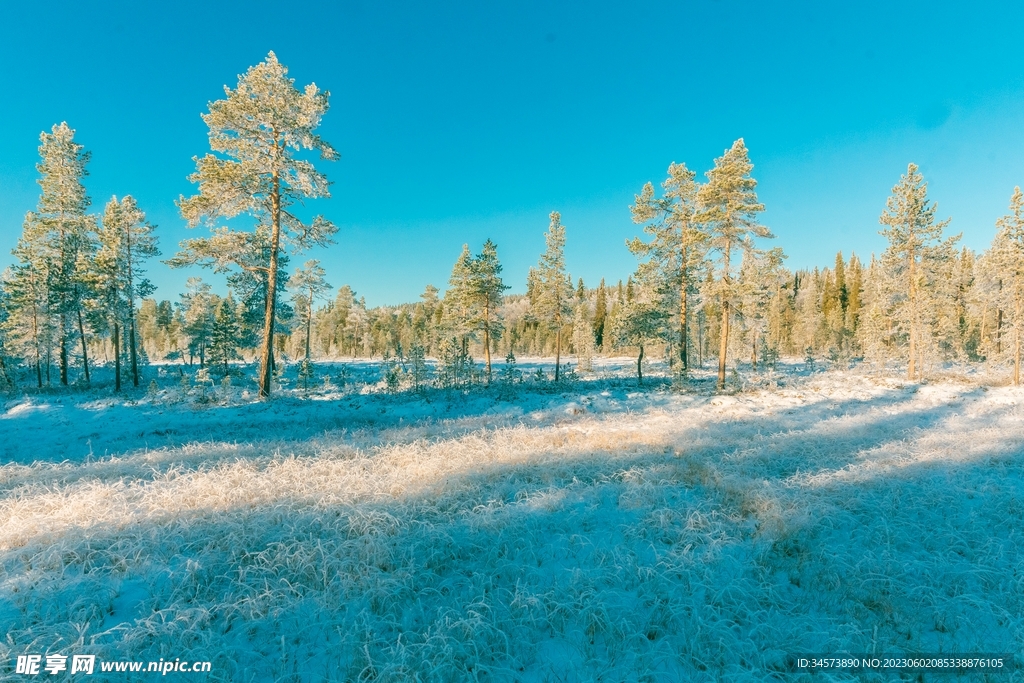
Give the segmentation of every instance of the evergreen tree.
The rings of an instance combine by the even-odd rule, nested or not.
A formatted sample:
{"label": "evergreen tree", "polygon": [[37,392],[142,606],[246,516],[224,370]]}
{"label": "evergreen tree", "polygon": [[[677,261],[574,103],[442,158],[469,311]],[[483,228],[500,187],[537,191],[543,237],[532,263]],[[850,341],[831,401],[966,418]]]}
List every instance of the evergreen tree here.
{"label": "evergreen tree", "polygon": [[229,293],[228,297],[217,302],[209,332],[208,350],[209,354],[209,363],[214,366],[221,365],[225,376],[229,374],[229,362],[240,358],[238,351],[239,325],[236,309],[236,304]]}
{"label": "evergreen tree", "polygon": [[150,295],[155,289],[144,276],[143,260],[158,254],[153,226],[146,221],[145,216],[131,196],[125,196],[121,201],[114,196],[105,207],[102,221],[96,233],[99,248],[94,259],[86,267],[100,315],[112,331],[115,357],[115,390],[119,392],[121,385],[121,368],[120,351],[123,347],[122,330],[128,334],[128,350],[134,387],[139,387],[138,348],[136,329],[135,300]]}
{"label": "evergreen tree", "polygon": [[190,366],[194,357],[198,354],[201,367],[205,366],[206,352],[210,342],[214,323],[214,313],[216,303],[209,284],[205,283],[199,278],[188,278],[186,286],[186,293],[181,295],[184,321],[184,332],[189,338]]}
{"label": "evergreen tree", "polygon": [[[179,200],[179,209],[191,226],[247,213],[257,216],[257,230],[247,234],[223,229],[216,231],[213,238],[185,241],[177,263],[198,262],[224,269],[229,263],[265,273],[267,288],[261,355],[260,397],[270,395],[273,366],[273,340],[278,304],[280,258],[287,242],[296,250],[328,244],[337,227],[319,215],[306,224],[288,209],[303,198],[330,197],[328,179],[309,162],[295,158],[295,152],[304,149],[317,151],[324,160],[335,160],[339,155],[314,132],[327,109],[329,94],[310,84],[300,93],[272,51],[264,62],[246,71],[234,92],[225,86],[226,98],[210,104],[210,112],[202,116],[210,130],[211,149],[225,157],[209,154],[196,160],[197,170],[189,179],[199,184],[199,195]],[[267,259],[254,258],[254,245],[269,243]]]}
{"label": "evergreen tree", "polygon": [[1010,213],[997,220],[997,234],[992,246],[992,262],[1002,282],[1002,286],[998,291],[997,305],[1009,314],[1009,324],[1012,330],[1013,381],[1015,385],[1020,385],[1022,352],[1024,344],[1024,275],[1024,196],[1019,187],[1015,187],[1010,203]]}
{"label": "evergreen tree", "polygon": [[675,307],[678,312],[679,356],[683,374],[688,370],[688,334],[690,310],[689,299],[699,278],[698,269],[703,260],[707,236],[701,224],[697,222],[697,198],[699,184],[694,181],[695,173],[686,168],[685,164],[673,163],[668,168],[668,178],[663,182],[664,194],[662,198],[655,198],[652,183],[647,183],[631,208],[634,223],[645,224],[644,231],[651,236],[651,242],[644,242],[637,238],[627,242],[630,251],[639,258],[649,258],[657,267],[659,277],[672,294],[676,302]]}
{"label": "evergreen tree", "polygon": [[559,381],[562,329],[572,311],[573,289],[570,276],[566,273],[564,257],[565,230],[560,221],[560,213],[551,212],[549,230],[545,235],[546,249],[535,269],[531,269],[532,287],[533,297],[531,301],[534,316],[547,327],[554,330],[556,336],[555,349],[556,356],[555,381]]}
{"label": "evergreen tree", "polygon": [[472,313],[471,325],[482,332],[486,367],[487,382],[490,383],[491,371],[491,341],[500,339],[502,328],[498,314],[503,298],[503,292],[510,287],[504,284],[500,276],[502,269],[497,256],[496,246],[489,238],[483,246],[482,252],[472,261],[472,275],[468,294]]}
{"label": "evergreen tree", "polygon": [[605,324],[608,313],[607,308],[607,291],[604,278],[602,278],[597,291],[593,325],[593,332],[595,347],[599,349],[603,348],[604,340]]}
{"label": "evergreen tree", "polygon": [[935,221],[936,207],[927,200],[927,185],[915,164],[911,163],[887,201],[886,209],[880,217],[880,223],[886,227],[879,232],[890,241],[882,257],[882,265],[892,277],[892,284],[899,288],[893,294],[890,314],[900,334],[907,339],[908,378],[914,379],[922,374],[926,351],[933,347],[933,327],[938,317],[938,309],[945,303],[939,268],[951,259],[953,245],[959,239],[959,235],[942,240],[942,232],[950,220]]}
{"label": "evergreen tree", "polygon": [[757,182],[749,175],[753,168],[742,137],[721,157],[715,160],[715,167],[707,172],[708,182],[697,191],[697,201],[701,208],[696,219],[706,227],[708,248],[715,255],[717,276],[714,286],[720,309],[719,357],[718,361],[718,387],[724,389],[726,362],[733,303],[737,293],[734,280],[734,259],[738,250],[752,248],[752,237],[769,238],[774,237],[767,228],[757,222],[757,215],[764,211],[764,205],[758,202],[755,190]]}
{"label": "evergreen tree", "polygon": [[31,260],[21,264],[45,276],[48,301],[45,310],[56,318],[54,329],[57,344],[61,384],[68,385],[69,346],[76,326],[80,343],[85,382],[90,382],[88,354],[83,316],[84,301],[88,298],[87,285],[82,266],[88,262],[94,246],[90,238],[95,219],[86,214],[90,201],[83,184],[90,153],[74,141],[74,131],[65,123],[53,126],[51,133],[41,133],[39,152],[42,159],[36,168],[40,174],[39,184],[42,189],[37,210],[26,215],[23,239],[31,244],[23,244],[22,255],[31,255]]}
{"label": "evergreen tree", "polygon": [[302,297],[303,306],[296,305],[296,309],[300,311],[300,322],[305,329],[304,342],[304,358],[307,363],[310,359],[310,344],[312,329],[314,301],[331,289],[331,285],[326,282],[325,278],[326,272],[320,265],[318,260],[308,260],[303,267],[296,270],[289,283]]}
{"label": "evergreen tree", "polygon": [[645,355],[645,347],[650,344],[664,341],[668,334],[669,317],[663,300],[664,294],[658,285],[658,277],[653,263],[641,263],[638,272],[638,279],[633,298],[627,301],[615,318],[612,328],[612,335],[616,345],[634,347],[638,348],[637,363],[637,373],[638,385],[642,385],[643,379],[642,365]]}

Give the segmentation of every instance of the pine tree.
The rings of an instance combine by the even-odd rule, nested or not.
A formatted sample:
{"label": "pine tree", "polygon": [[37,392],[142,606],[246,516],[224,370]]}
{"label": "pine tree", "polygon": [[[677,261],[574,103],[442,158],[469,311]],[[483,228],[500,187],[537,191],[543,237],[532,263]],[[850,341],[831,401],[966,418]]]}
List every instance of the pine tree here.
{"label": "pine tree", "polygon": [[74,141],[74,131],[65,123],[53,126],[51,133],[41,133],[39,151],[41,160],[37,167],[41,192],[37,210],[26,215],[23,239],[34,244],[22,252],[32,254],[32,262],[23,261],[23,265],[45,275],[48,300],[46,310],[56,318],[54,329],[59,352],[60,379],[62,384],[68,385],[69,343],[76,325],[81,348],[84,376],[86,383],[90,381],[88,354],[83,316],[84,303],[88,294],[82,265],[89,261],[93,246],[90,235],[95,219],[85,213],[91,203],[83,184],[90,153]]}
{"label": "pine tree", "polygon": [[209,332],[208,350],[209,354],[209,362],[211,366],[221,365],[225,376],[229,374],[229,362],[240,358],[238,351],[239,323],[236,312],[236,304],[229,293],[228,297],[217,302]]}
{"label": "pine tree", "polygon": [[297,293],[301,293],[303,306],[296,304],[296,308],[300,310],[300,322],[305,329],[304,342],[304,360],[308,362],[310,358],[310,342],[312,333],[313,311],[314,301],[330,290],[332,286],[325,281],[326,272],[319,264],[319,260],[308,260],[303,267],[296,270],[289,283]]}
{"label": "pine tree", "polygon": [[593,326],[593,331],[595,347],[598,349],[603,349],[606,318],[608,314],[607,307],[607,291],[604,278],[602,278],[597,291],[596,298]]}
{"label": "pine tree", "polygon": [[[270,395],[273,366],[273,341],[278,304],[280,259],[287,241],[295,251],[329,243],[337,227],[319,215],[306,224],[288,209],[303,198],[330,197],[328,179],[309,162],[295,158],[295,152],[305,149],[317,151],[325,161],[339,158],[335,150],[314,132],[328,108],[329,94],[310,84],[300,93],[272,51],[265,60],[242,75],[234,92],[225,86],[226,98],[210,104],[210,112],[202,116],[210,130],[211,149],[225,157],[210,154],[196,159],[197,170],[189,179],[199,184],[199,195],[179,200],[178,207],[191,226],[248,213],[257,216],[257,228],[252,234],[218,229],[212,238],[187,240],[176,264],[201,263],[220,269],[233,265],[263,272],[266,278],[266,301],[261,348],[260,397]],[[260,257],[262,244],[269,244],[265,260]]]}
{"label": "pine tree", "polygon": [[181,295],[184,321],[184,330],[189,339],[189,350],[191,358],[198,354],[201,367],[205,366],[206,352],[210,342],[214,321],[215,301],[209,284],[205,283],[199,278],[188,278],[186,286],[186,293]]}
{"label": "pine tree", "polygon": [[573,289],[571,279],[566,272],[564,258],[565,230],[560,221],[560,213],[551,212],[549,230],[545,235],[546,249],[535,270],[531,269],[533,280],[533,297],[531,301],[534,316],[550,329],[554,330],[556,337],[555,350],[556,356],[555,381],[559,381],[562,330],[567,318],[572,312]]}
{"label": "pine tree", "polygon": [[45,358],[47,383],[49,379],[50,368],[49,359],[54,342],[54,317],[50,312],[50,290],[48,284],[48,266],[46,245],[34,222],[26,220],[25,229],[13,252],[19,262],[5,272],[3,286],[6,297],[7,318],[4,322],[8,349],[25,359],[34,366],[38,387],[43,388],[43,366]]}
{"label": "pine tree", "polygon": [[880,224],[887,226],[879,232],[890,241],[882,257],[882,265],[892,277],[892,282],[900,289],[894,294],[891,314],[899,331],[907,340],[908,378],[913,379],[922,374],[926,351],[933,346],[932,328],[937,318],[937,309],[943,305],[938,267],[952,257],[952,248],[960,235],[941,240],[943,229],[948,225],[949,219],[936,222],[935,217],[936,207],[927,200],[927,185],[915,164],[911,163],[887,201],[886,209],[880,217]]}
{"label": "pine tree", "polygon": [[645,347],[649,344],[664,341],[669,333],[668,326],[669,318],[664,301],[664,292],[660,289],[654,263],[641,263],[637,272],[637,277],[633,298],[627,301],[616,316],[612,328],[612,335],[617,346],[629,346],[638,348],[637,365],[637,375],[638,385],[642,385],[643,379],[642,365],[645,355]]}
{"label": "pine tree", "polygon": [[996,224],[998,231],[992,246],[992,260],[1002,282],[1002,286],[999,290],[998,306],[1009,313],[1009,324],[1012,330],[1013,381],[1015,385],[1020,385],[1022,352],[1024,352],[1024,299],[1024,196],[1019,187],[1015,187],[1010,203],[1010,213],[1000,218]]}
{"label": "pine tree", "polygon": [[502,267],[498,260],[496,245],[489,239],[484,243],[482,251],[472,262],[472,275],[468,294],[472,313],[471,325],[482,332],[485,357],[487,382],[490,383],[491,371],[491,341],[500,339],[502,331],[498,310],[502,303],[504,290],[509,288],[500,277]]}
{"label": "pine tree", "polygon": [[675,307],[678,312],[679,356],[683,374],[688,370],[688,336],[690,309],[689,299],[699,280],[698,269],[704,257],[707,235],[697,218],[697,197],[700,185],[694,181],[695,173],[682,164],[671,163],[668,170],[668,178],[663,182],[664,194],[663,198],[655,198],[652,184],[647,182],[631,208],[634,223],[644,224],[644,232],[652,236],[651,242],[644,242],[637,237],[627,242],[630,251],[639,258],[648,258],[657,265],[658,276],[673,294],[676,301]]}
{"label": "pine tree", "polygon": [[718,387],[724,389],[726,363],[732,308],[736,294],[733,269],[735,255],[739,250],[752,247],[752,237],[769,238],[774,237],[767,228],[757,222],[757,215],[764,211],[764,205],[758,202],[755,190],[757,182],[749,175],[753,168],[742,137],[721,157],[715,160],[715,167],[707,172],[708,182],[697,192],[697,201],[701,208],[696,220],[704,225],[708,233],[708,247],[717,260],[717,276],[714,288],[720,307],[720,322],[718,372]]}
{"label": "pine tree", "polygon": [[85,268],[94,291],[93,296],[99,307],[98,312],[112,331],[115,350],[115,390],[119,392],[121,384],[120,351],[123,347],[122,330],[128,333],[128,350],[134,387],[139,387],[138,352],[136,329],[135,300],[152,294],[155,288],[144,276],[143,260],[158,254],[153,226],[146,221],[145,215],[131,196],[125,196],[121,201],[114,196],[105,207],[102,221],[96,233],[99,248],[94,258]]}

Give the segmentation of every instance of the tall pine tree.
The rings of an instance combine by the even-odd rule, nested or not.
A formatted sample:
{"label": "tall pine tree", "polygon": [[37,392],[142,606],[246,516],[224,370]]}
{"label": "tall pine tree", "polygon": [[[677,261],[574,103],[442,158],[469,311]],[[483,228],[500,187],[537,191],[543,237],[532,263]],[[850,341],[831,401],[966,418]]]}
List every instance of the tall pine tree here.
{"label": "tall pine tree", "polygon": [[561,223],[559,212],[551,212],[549,230],[545,236],[547,250],[541,255],[537,268],[531,268],[532,292],[531,306],[536,319],[556,333],[555,351],[556,355],[555,382],[560,378],[560,365],[562,330],[572,312],[573,290],[571,279],[566,270],[564,257],[565,229]]}
{"label": "tall pine tree", "polygon": [[696,199],[701,207],[698,218],[708,232],[708,245],[716,260],[716,275],[713,292],[718,300],[720,320],[718,369],[718,387],[724,388],[730,325],[734,303],[738,293],[734,276],[738,250],[751,248],[753,237],[772,238],[771,232],[757,221],[757,215],[764,211],[764,205],[758,202],[755,190],[757,182],[749,175],[753,167],[742,137],[721,157],[715,160],[715,167],[707,173],[708,183],[700,188]]}
{"label": "tall pine tree", "polygon": [[[315,132],[327,110],[329,93],[311,84],[300,92],[272,51],[266,60],[240,76],[236,90],[225,87],[226,98],[210,104],[203,118],[208,126],[211,149],[224,156],[210,154],[196,159],[197,170],[189,179],[199,184],[199,195],[179,200],[179,209],[191,226],[248,213],[257,217],[257,230],[249,235],[223,229],[207,240],[187,240],[178,263],[201,262],[215,267],[243,263],[265,273],[267,286],[261,352],[260,397],[270,395],[273,363],[273,338],[278,305],[280,259],[287,244],[295,251],[329,243],[337,227],[319,215],[306,223],[289,209],[304,198],[330,197],[329,180],[308,161],[296,158],[296,151],[313,150],[324,160],[336,160],[339,154]],[[252,258],[253,241],[264,241],[269,245],[265,260]]]}

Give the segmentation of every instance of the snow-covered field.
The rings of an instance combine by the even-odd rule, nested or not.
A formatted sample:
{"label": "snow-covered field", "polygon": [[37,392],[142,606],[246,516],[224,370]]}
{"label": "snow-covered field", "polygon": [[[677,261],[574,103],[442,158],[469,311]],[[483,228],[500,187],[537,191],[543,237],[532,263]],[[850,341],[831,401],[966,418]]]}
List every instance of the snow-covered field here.
{"label": "snow-covered field", "polygon": [[[1024,391],[954,379],[921,385],[854,370],[799,374],[791,369],[736,393],[716,395],[706,374],[683,394],[656,380],[641,391],[624,379],[582,380],[571,393],[520,388],[514,401],[482,391],[425,397],[324,389],[256,404],[237,387],[202,389],[203,401],[164,387],[130,401],[75,394],[42,394],[8,400],[0,412],[0,668],[2,678],[22,653],[94,653],[107,660],[211,660],[212,673],[173,676],[214,681],[627,681],[812,680],[810,674],[780,674],[792,653],[1021,653],[1024,645]],[[131,681],[130,674],[95,674],[92,679]],[[990,680],[1024,680],[1017,670]]]}

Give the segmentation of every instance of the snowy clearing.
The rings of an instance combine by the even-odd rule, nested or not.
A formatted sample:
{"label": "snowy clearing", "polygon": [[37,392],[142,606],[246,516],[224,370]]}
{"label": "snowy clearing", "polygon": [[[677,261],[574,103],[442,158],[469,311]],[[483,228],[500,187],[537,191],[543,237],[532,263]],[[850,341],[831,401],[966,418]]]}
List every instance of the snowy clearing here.
{"label": "snowy clearing", "polygon": [[[514,404],[480,392],[427,402],[412,395],[348,394],[282,397],[266,404],[237,400],[203,406],[151,396],[134,402],[37,396],[9,401],[0,416],[0,624],[6,626],[0,661],[25,653],[94,653],[105,659],[213,661],[210,681],[625,681],[812,680],[809,674],[784,674],[788,653],[1020,653],[1024,647],[1024,390],[954,381],[921,385],[847,370],[797,376],[735,394],[673,393],[659,383],[641,390],[626,381],[580,382],[573,393],[523,392]],[[1020,670],[991,680],[1024,680]]]}

